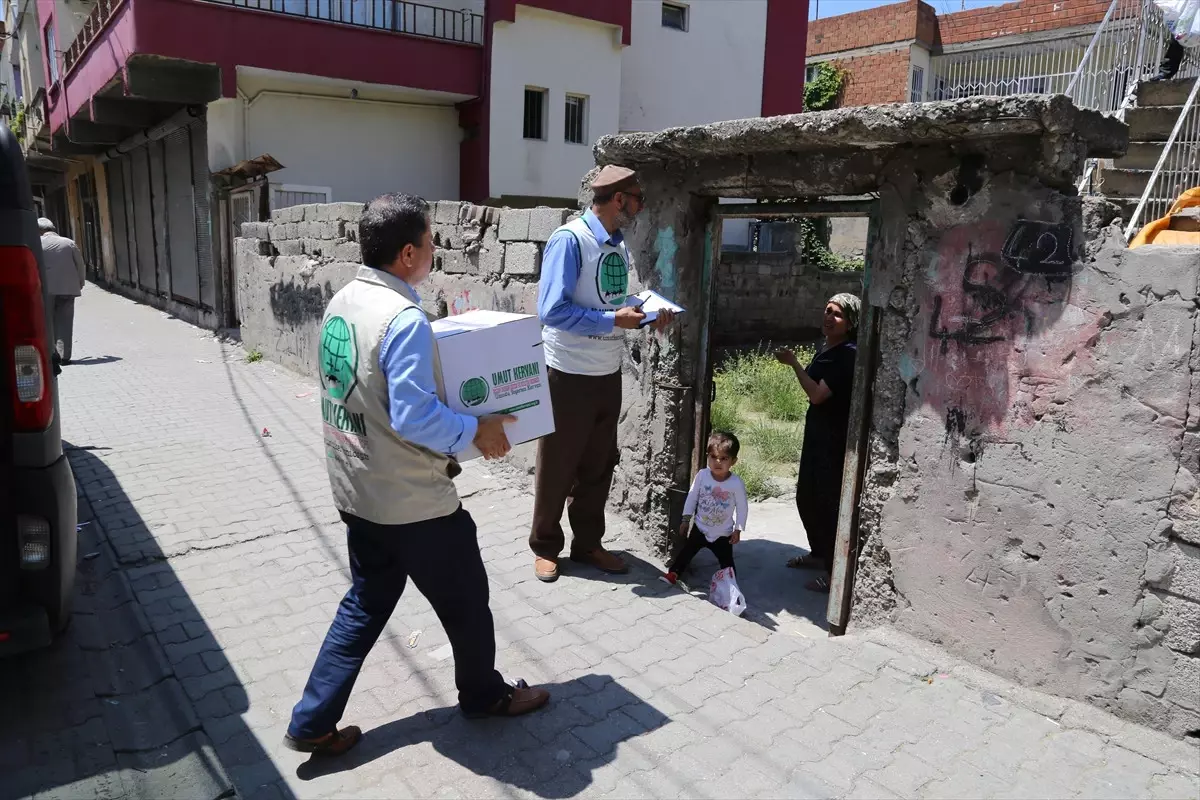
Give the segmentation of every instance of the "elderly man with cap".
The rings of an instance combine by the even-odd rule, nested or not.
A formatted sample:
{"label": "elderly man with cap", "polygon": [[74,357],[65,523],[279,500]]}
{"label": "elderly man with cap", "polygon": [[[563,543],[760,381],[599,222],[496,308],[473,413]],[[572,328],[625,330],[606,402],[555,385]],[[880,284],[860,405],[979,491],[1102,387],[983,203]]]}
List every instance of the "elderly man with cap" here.
{"label": "elderly man with cap", "polygon": [[40,232],[47,287],[47,291],[53,298],[55,348],[59,354],[62,364],[71,363],[74,305],[75,299],[81,295],[86,278],[86,267],[79,249],[74,241],[57,233],[54,222],[46,218],[38,218],[38,224]]}
{"label": "elderly man with cap", "polygon": [[[543,258],[538,303],[556,431],[538,442],[534,510],[530,546],[535,556],[535,576],[548,583],[558,578],[558,558],[566,543],[560,519],[569,498],[567,511],[573,535],[569,558],[609,573],[626,572],[626,562],[601,546],[606,523],[604,513],[618,456],[617,431],[621,405],[621,369],[625,331],[640,327],[646,314],[627,304],[630,258],[622,233],[646,203],[635,173],[626,168],[606,165],[590,184],[594,194],[591,209],[557,230],[548,241]],[[653,325],[660,331],[672,322],[674,315],[660,312]]]}

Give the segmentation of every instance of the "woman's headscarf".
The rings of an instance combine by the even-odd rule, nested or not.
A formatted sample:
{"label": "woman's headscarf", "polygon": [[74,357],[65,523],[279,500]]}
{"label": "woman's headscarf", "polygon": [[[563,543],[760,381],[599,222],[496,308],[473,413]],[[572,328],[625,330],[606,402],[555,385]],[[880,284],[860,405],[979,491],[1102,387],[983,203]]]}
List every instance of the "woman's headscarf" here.
{"label": "woman's headscarf", "polygon": [[849,324],[848,338],[852,339],[856,338],[858,330],[861,306],[861,301],[858,296],[848,293],[838,293],[827,302],[836,304],[841,308],[845,317]]}

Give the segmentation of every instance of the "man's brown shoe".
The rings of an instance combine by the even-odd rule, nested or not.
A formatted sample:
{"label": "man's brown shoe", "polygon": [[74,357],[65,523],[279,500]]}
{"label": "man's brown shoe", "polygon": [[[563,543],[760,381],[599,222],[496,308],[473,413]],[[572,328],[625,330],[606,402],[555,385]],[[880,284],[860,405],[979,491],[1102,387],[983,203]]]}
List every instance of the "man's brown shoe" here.
{"label": "man's brown shoe", "polygon": [[535,558],[535,575],[539,581],[546,582],[555,582],[558,578],[558,568],[556,560],[543,558],[539,556]]}
{"label": "man's brown shoe", "polygon": [[507,694],[488,709],[479,711],[471,711],[463,710],[463,715],[470,719],[479,719],[489,717],[512,717],[524,715],[542,708],[549,701],[550,695],[548,691],[539,687],[531,687],[523,680],[519,680],[509,686]]}
{"label": "man's brown shoe", "polygon": [[572,553],[571,560],[580,563],[588,564],[610,574],[622,574],[628,572],[628,566],[622,558],[602,548],[598,548],[586,553]]}
{"label": "man's brown shoe", "polygon": [[284,745],[289,749],[303,753],[310,753],[315,756],[326,757],[340,756],[352,749],[361,740],[361,730],[356,726],[348,726],[335,732],[313,739],[300,739],[285,734]]}

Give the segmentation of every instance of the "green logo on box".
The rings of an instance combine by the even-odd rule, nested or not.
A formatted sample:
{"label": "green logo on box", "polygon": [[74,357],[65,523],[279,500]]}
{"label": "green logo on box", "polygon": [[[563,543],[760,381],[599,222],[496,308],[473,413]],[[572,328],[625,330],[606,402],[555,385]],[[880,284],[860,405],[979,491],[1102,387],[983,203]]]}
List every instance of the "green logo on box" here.
{"label": "green logo on box", "polygon": [[459,394],[460,401],[468,408],[478,406],[486,402],[489,396],[489,389],[487,381],[480,377],[474,377],[464,381],[460,387]]}

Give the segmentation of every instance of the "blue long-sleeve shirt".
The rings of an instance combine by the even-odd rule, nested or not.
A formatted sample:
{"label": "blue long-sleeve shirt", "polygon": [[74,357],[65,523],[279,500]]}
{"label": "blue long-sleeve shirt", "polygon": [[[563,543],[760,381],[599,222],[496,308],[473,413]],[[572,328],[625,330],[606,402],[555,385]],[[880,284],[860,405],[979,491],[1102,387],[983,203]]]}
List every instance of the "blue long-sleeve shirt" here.
{"label": "blue long-sleeve shirt", "polygon": [[392,428],[403,438],[437,452],[453,455],[463,451],[474,440],[478,425],[477,418],[456,413],[438,398],[431,354],[435,345],[433,332],[420,307],[401,311],[390,323],[380,348],[379,365],[387,379],[389,400],[389,414]]}
{"label": "blue long-sleeve shirt", "polygon": [[[579,243],[570,231],[560,230],[552,235],[546,246],[542,260],[538,302],[538,315],[542,324],[562,331],[585,336],[608,335],[614,330],[616,311],[603,311],[582,307],[574,303],[572,299],[582,267],[582,261]],[[624,240],[620,230],[610,235],[590,209],[581,217],[600,243],[618,245]]]}

